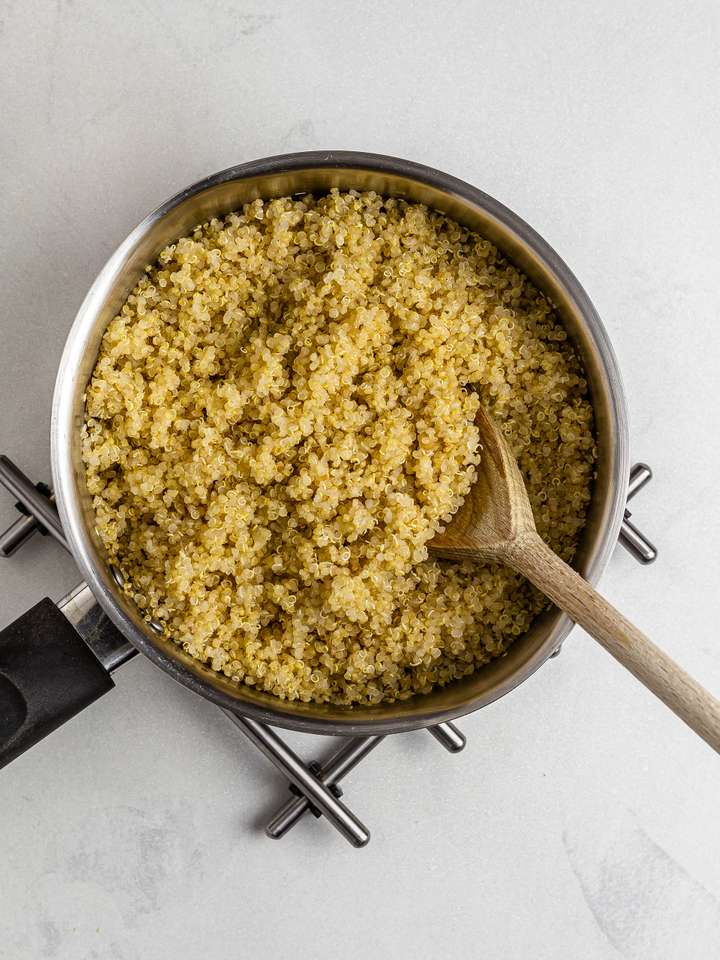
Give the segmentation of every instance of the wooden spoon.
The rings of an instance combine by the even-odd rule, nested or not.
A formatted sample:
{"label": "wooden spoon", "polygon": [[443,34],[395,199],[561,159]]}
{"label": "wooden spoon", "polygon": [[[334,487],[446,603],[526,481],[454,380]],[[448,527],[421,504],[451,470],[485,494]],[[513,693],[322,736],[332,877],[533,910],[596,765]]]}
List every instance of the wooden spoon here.
{"label": "wooden spoon", "polygon": [[478,559],[500,561],[522,574],[591,635],[613,656],[711,746],[720,753],[720,702],[702,687],[600,595],[574,570],[552,551],[537,533],[527,493],[515,459],[493,420],[481,409],[476,420],[482,446],[482,458],[477,480],[461,507],[443,532],[435,536],[428,545],[431,555],[454,560]]}

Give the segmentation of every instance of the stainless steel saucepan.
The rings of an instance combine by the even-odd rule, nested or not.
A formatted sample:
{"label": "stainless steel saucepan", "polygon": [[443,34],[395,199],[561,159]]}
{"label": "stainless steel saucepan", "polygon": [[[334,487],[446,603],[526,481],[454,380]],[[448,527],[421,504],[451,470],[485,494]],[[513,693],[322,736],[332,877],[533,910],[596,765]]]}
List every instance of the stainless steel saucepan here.
{"label": "stainless steel saucepan", "polygon": [[[430,693],[401,702],[369,707],[342,707],[284,701],[227,678],[200,664],[144,619],[122,591],[94,530],[92,509],[85,485],[80,449],[83,396],[97,356],[102,335],[145,269],[165,246],[210,217],[220,217],[254,199],[351,188],[416,200],[443,212],[496,244],[555,304],[586,368],[595,415],[599,456],[590,512],[574,566],[591,582],[600,577],[618,537],[625,506],[629,472],[626,409],[615,356],[606,333],[589,298],[565,263],[533,229],[500,203],[474,187],[437,170],[404,160],[363,153],[330,151],[284,155],[240,165],[221,172],[183,190],[144,219],[112,255],[87,294],[69,334],[57,377],[52,418],[52,454],[54,490],[61,526],[50,505],[44,523],[64,537],[88,587],[78,589],[62,614],[47,600],[0,634],[0,764],[8,761],[113,685],[99,675],[137,649],[179,682],[231,712],[282,727],[323,734],[388,734],[436,724],[467,714],[503,696],[528,677],[550,656],[573,626],[568,618],[555,611],[546,612],[503,656],[468,677]],[[80,641],[67,621],[73,622],[87,642]],[[105,663],[100,666],[88,647]]]}

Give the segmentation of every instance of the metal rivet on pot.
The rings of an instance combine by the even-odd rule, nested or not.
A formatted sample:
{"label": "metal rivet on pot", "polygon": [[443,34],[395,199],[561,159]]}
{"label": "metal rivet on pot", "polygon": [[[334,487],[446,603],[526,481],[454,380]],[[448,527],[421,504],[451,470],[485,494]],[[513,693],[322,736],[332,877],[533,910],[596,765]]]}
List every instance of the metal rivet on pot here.
{"label": "metal rivet on pot", "polygon": [[118,567],[114,565],[110,565],[110,571],[114,580],[118,586],[122,588],[125,582],[124,577],[122,573]]}
{"label": "metal rivet on pot", "polygon": [[163,624],[155,620],[150,620],[148,622],[151,629],[157,634],[162,634],[164,629]]}

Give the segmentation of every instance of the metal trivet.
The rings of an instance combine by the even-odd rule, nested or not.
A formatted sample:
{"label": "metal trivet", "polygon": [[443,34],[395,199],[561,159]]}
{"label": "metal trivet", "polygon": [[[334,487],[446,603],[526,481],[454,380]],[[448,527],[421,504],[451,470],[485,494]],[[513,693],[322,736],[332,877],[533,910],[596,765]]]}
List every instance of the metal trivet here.
{"label": "metal trivet", "polygon": [[[292,796],[275,814],[266,826],[267,836],[277,839],[285,835],[308,811],[317,817],[324,816],[353,846],[362,847],[369,841],[370,832],[341,799],[340,781],[385,738],[379,735],[349,738],[325,763],[304,762],[270,726],[240,714],[222,710],[236,726],[268,758],[289,781]],[[10,557],[37,531],[43,535],[50,534],[67,550],[67,546],[51,490],[43,483],[34,484],[5,456],[0,456],[0,482],[17,499],[16,508],[22,514],[0,537],[0,557]],[[128,642],[121,639],[101,610],[88,586],[82,583],[56,604],[110,674],[138,652]],[[619,540],[640,563],[651,563],[657,556],[657,550],[630,521],[631,513],[626,508]],[[428,732],[449,752],[458,754],[464,747],[467,739],[453,723],[447,722],[428,727]],[[638,463],[631,469],[628,493],[628,502],[652,478],[652,472],[646,464]],[[553,656],[560,652],[559,646]]]}

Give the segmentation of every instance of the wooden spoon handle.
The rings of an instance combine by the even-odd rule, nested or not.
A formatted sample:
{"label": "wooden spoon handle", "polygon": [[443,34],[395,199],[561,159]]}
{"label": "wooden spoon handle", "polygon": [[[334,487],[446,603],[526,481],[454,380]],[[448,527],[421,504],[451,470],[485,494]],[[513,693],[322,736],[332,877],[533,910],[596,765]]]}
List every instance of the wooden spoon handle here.
{"label": "wooden spoon handle", "polygon": [[596,591],[581,576],[554,553],[536,533],[527,531],[508,547],[505,561],[529,580],[590,634],[613,656],[715,750],[720,753],[720,702],[699,684]]}

